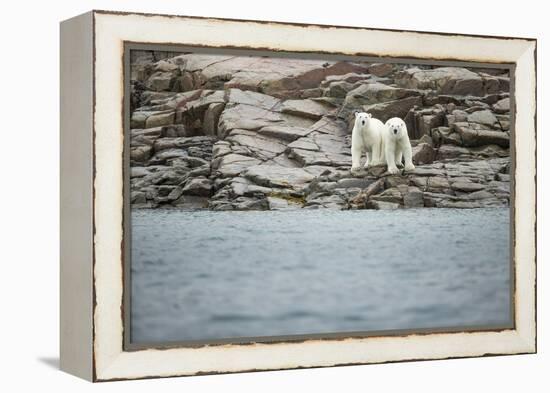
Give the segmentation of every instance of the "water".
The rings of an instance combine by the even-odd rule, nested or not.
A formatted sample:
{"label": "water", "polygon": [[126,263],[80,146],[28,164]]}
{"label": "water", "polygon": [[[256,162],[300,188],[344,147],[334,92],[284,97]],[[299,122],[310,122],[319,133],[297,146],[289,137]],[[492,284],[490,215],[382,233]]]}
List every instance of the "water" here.
{"label": "water", "polygon": [[132,212],[132,341],[137,343],[355,331],[453,327],[506,324],[510,321],[509,209],[480,209],[466,210],[444,209],[413,209],[392,211],[329,211],[227,212],[160,210],[136,210]]}

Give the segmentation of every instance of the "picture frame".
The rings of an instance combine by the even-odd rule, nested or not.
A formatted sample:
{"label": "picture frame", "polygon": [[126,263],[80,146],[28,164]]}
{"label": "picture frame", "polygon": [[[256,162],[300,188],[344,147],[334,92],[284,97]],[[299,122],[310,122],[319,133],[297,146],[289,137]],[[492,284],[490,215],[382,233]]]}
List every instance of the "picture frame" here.
{"label": "picture frame", "polygon": [[[315,25],[99,11],[92,11],[61,23],[61,175],[60,354],[62,370],[91,381],[103,381],[301,368],[325,367],[358,364],[536,353],[536,39],[497,37]],[[502,329],[494,329],[425,331],[359,334],[309,335],[277,340],[225,340],[166,346],[132,345],[128,338],[129,320],[128,264],[129,244],[128,228],[129,206],[124,200],[128,185],[126,163],[128,159],[127,80],[129,49],[160,47],[168,50],[191,48],[218,51],[250,51],[307,56],[382,59],[389,62],[409,61],[435,63],[468,62],[510,68],[513,130],[521,130],[521,138],[511,137],[512,175],[511,282],[513,305],[513,325]]]}

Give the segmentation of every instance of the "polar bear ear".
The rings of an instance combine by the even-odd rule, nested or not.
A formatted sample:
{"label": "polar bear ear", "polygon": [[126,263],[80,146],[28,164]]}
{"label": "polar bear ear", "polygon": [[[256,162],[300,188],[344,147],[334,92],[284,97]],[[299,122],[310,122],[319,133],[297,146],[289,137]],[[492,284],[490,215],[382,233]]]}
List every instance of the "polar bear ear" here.
{"label": "polar bear ear", "polygon": [[367,116],[370,118],[372,118],[372,114],[368,113],[367,112]]}
{"label": "polar bear ear", "polygon": [[356,116],[361,112],[357,111],[354,111],[354,117],[358,117]]}

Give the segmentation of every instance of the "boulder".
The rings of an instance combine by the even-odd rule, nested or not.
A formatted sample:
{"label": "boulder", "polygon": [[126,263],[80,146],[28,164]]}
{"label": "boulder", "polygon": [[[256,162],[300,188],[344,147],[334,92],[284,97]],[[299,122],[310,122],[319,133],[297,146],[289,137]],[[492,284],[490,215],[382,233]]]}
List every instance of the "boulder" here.
{"label": "boulder", "polygon": [[510,139],[508,132],[488,130],[484,128],[476,123],[460,122],[453,124],[452,129],[453,130],[460,134],[463,146],[480,146],[492,144],[504,147],[509,147]]}
{"label": "boulder", "polygon": [[168,112],[164,113],[160,113],[151,115],[147,117],[145,124],[145,128],[150,128],[162,126],[169,125],[174,123],[175,116],[175,112]]}
{"label": "boulder", "polygon": [[488,126],[492,128],[500,128],[498,120],[494,114],[490,110],[484,109],[486,110],[477,111],[472,113],[467,116],[467,121],[484,125]]}
{"label": "boulder", "polygon": [[259,185],[267,187],[300,188],[302,188],[307,183],[314,179],[314,176],[301,168],[288,168],[272,165],[256,165],[247,169],[243,174],[244,177]]}
{"label": "boulder", "polygon": [[496,102],[492,107],[494,111],[495,112],[501,114],[506,114],[510,112],[510,101],[509,97],[506,97]]}
{"label": "boulder", "polygon": [[430,144],[426,143],[420,143],[416,146],[412,148],[412,159],[414,164],[416,165],[431,164],[434,160],[436,156],[436,152]]}
{"label": "boulder", "polygon": [[363,109],[374,117],[384,122],[391,118],[396,117],[403,119],[412,108],[416,106],[422,105],[422,98],[418,96],[413,96],[402,99],[390,101],[364,106]]}
{"label": "boulder", "polygon": [[281,109],[282,113],[287,113],[298,116],[309,118],[314,120],[318,120],[322,117],[326,115],[334,112],[335,108],[314,100],[312,99],[307,99],[303,100],[288,100],[283,103]]}
{"label": "boulder", "polygon": [[187,195],[191,195],[207,197],[212,194],[212,185],[210,180],[204,177],[197,177],[189,180],[182,189],[182,193]]}
{"label": "boulder", "polygon": [[482,96],[486,94],[482,77],[476,73],[465,68],[455,67],[438,67],[440,68],[428,69],[412,68],[401,71],[396,75],[395,80],[399,86],[410,89],[427,89],[434,90],[439,94],[463,95]]}

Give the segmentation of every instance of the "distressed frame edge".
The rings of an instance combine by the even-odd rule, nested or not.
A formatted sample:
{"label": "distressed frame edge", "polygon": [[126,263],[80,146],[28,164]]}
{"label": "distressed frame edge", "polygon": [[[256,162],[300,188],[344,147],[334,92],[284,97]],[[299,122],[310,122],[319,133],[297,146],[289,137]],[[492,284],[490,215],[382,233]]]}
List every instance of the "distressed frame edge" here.
{"label": "distressed frame edge", "polygon": [[60,23],[60,165],[60,254],[59,267],[60,312],[59,319],[60,327],[59,336],[60,370],[89,381],[95,380],[93,345],[93,178],[93,78],[93,49],[94,45],[93,28],[94,12],[88,12]]}
{"label": "distressed frame edge", "polygon": [[[528,332],[518,327],[516,331],[516,343],[522,348],[518,351],[509,353],[510,354],[531,353],[536,352],[536,312],[534,318],[534,332]],[[127,377],[108,376],[109,373],[107,369],[102,369],[99,378],[93,378],[98,381],[103,380],[131,379],[140,378],[146,378],[168,376],[192,375],[203,374],[202,372],[191,373],[191,374],[180,373],[165,375],[151,375]],[[534,128],[532,128],[536,148],[536,95],[533,102],[534,104]],[[470,355],[456,356],[459,357],[486,356],[508,354],[504,352],[488,353],[476,355]],[[534,87],[536,90],[536,40],[529,40],[527,41],[534,41],[533,46],[533,51],[535,55],[535,60],[534,69],[535,73],[534,78],[535,82]],[[424,359],[411,359],[393,360],[396,361],[421,360],[448,358],[442,355],[442,357],[432,357]],[[112,359],[111,365],[116,369],[116,362],[125,361],[118,356]],[[253,371],[255,370],[240,370],[238,371],[216,371],[213,373]],[[376,361],[371,362],[363,362],[358,364],[381,363]],[[297,368],[301,367],[291,366],[276,369]],[[326,367],[324,366],[308,365],[307,367]],[[535,186],[536,188],[536,161],[535,163]],[[536,235],[536,226],[533,229],[533,234]],[[535,267],[535,275],[534,277],[536,285],[536,264]],[[536,301],[536,292],[535,292],[533,300]],[[339,364],[333,364],[325,366],[336,366]],[[536,193],[535,195],[535,209],[536,207]],[[533,218],[536,224],[536,216]],[[536,248],[534,255],[536,259]],[[430,34],[438,34],[436,33],[427,33]],[[387,362],[394,362],[390,360]],[[109,369],[112,367],[106,367]]]}

